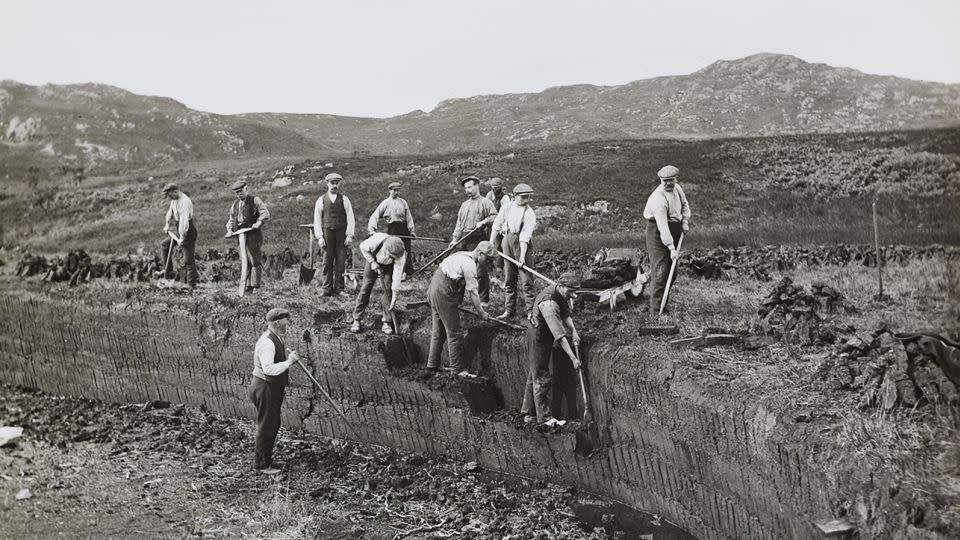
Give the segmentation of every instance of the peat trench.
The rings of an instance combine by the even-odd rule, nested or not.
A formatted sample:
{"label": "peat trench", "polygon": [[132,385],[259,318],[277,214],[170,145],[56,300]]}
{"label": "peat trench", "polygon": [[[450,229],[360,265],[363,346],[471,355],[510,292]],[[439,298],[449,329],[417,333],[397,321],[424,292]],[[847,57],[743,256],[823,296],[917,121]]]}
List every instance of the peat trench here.
{"label": "peat trench", "polygon": [[[554,400],[559,417],[573,419],[566,426],[544,430],[524,425],[518,416],[526,375],[525,345],[519,332],[506,333],[488,326],[470,327],[467,337],[468,358],[481,377],[469,380],[424,371],[422,364],[430,329],[413,327],[408,343],[372,332],[359,335],[345,334],[309,309],[295,309],[286,344],[297,351],[346,417],[346,421],[306,377],[294,370],[283,411],[285,428],[474,461],[492,475],[542,479],[571,486],[665,520],[698,538],[812,538],[824,536],[814,524],[840,517],[850,500],[866,506],[873,523],[860,524],[863,537],[890,532],[903,524],[883,521],[883,480],[872,476],[867,484],[836,467],[837,458],[817,446],[808,429],[790,422],[791,408],[774,394],[745,397],[732,389],[705,384],[690,370],[650,352],[650,337],[621,342],[584,342],[583,353],[589,366],[587,382],[600,432],[597,447],[577,446],[583,403],[575,384],[554,386],[568,398]],[[253,343],[264,327],[263,313],[202,303],[191,307],[91,306],[40,297],[25,299],[2,294],[0,304],[0,380],[53,393],[123,403],[162,400],[247,419],[251,409],[246,397]],[[583,519],[589,521],[591,509],[585,507]]]}

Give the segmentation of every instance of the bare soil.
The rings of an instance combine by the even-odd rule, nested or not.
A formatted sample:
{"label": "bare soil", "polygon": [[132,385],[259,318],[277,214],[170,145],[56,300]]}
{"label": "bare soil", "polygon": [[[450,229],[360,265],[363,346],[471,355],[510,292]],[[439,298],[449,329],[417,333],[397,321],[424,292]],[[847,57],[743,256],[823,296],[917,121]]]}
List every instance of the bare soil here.
{"label": "bare soil", "polygon": [[[0,449],[0,514],[8,538],[182,538],[186,537],[317,538],[625,538],[656,531],[665,538],[690,538],[654,517],[641,518],[606,501],[559,486],[516,478],[494,478],[472,463],[456,463],[442,458],[282,431],[277,447],[277,460],[286,463],[281,474],[270,476],[251,470],[252,424],[160,402],[130,405],[111,405],[89,400],[62,398],[3,385],[0,389],[0,425],[24,426],[24,435]],[[24,488],[30,491],[29,499],[15,499]]]}

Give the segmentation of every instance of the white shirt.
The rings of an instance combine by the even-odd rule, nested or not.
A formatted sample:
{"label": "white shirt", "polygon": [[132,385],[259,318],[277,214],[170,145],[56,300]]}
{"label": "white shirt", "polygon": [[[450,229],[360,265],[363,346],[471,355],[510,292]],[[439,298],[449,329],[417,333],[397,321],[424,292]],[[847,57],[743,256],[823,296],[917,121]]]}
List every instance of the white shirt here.
{"label": "white shirt", "polygon": [[460,251],[449,256],[440,263],[439,268],[448,278],[455,280],[463,279],[465,283],[465,291],[478,291],[477,270],[477,264],[469,251]]}
{"label": "white shirt", "polygon": [[[315,236],[318,240],[323,238],[322,226],[323,206],[323,197],[328,197],[331,203],[335,203],[339,194],[333,194],[328,192],[317,199],[314,212],[314,232]],[[345,236],[350,237],[354,236],[355,222],[352,206],[349,199],[343,195],[343,204],[347,220]]]}
{"label": "white shirt", "polygon": [[380,219],[385,218],[388,224],[397,221],[405,221],[408,229],[411,234],[415,234],[415,227],[412,214],[406,201],[399,197],[396,198],[388,197],[381,202],[368,221],[368,229],[376,231]]}
{"label": "white shirt", "polygon": [[493,230],[505,235],[509,233],[519,233],[519,241],[522,243],[529,243],[536,226],[536,218],[534,210],[528,205],[520,206],[513,201],[501,207],[493,226]]}
{"label": "white shirt", "polygon": [[254,375],[257,375],[257,367],[264,374],[271,377],[279,375],[288,370],[295,360],[289,360],[282,362],[274,362],[276,351],[273,341],[269,337],[270,331],[266,331],[258,340],[255,345],[254,360],[255,364]]}
{"label": "white shirt", "polygon": [[168,211],[165,216],[165,229],[167,231],[172,220],[178,224],[177,229],[181,240],[184,238],[189,228],[190,222],[193,216],[193,206],[192,202],[188,196],[181,192],[177,199],[171,200]]}
{"label": "white shirt", "polygon": [[[387,239],[390,235],[386,233],[379,232],[372,235],[360,243],[359,249],[362,256],[368,263],[375,262],[377,253],[374,250],[382,246],[383,241]],[[392,285],[394,291],[399,290],[406,260],[406,252],[400,257],[392,260],[393,269],[392,278]]]}
{"label": "white shirt", "polygon": [[649,196],[643,212],[643,217],[648,220],[655,220],[660,233],[661,240],[664,245],[670,248],[674,247],[673,239],[669,229],[668,222],[678,222],[691,216],[690,208],[684,193],[679,184],[675,185],[673,192],[667,192],[662,183]]}

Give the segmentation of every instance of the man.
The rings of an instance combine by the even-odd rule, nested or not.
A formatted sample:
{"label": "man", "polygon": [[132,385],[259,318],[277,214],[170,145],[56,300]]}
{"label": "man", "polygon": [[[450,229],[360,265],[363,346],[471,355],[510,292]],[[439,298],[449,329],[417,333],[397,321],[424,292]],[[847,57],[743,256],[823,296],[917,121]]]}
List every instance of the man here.
{"label": "man", "polygon": [[351,246],[354,234],[355,222],[352,206],[348,198],[340,193],[341,174],[331,173],[325,177],[328,192],[317,199],[314,212],[314,234],[318,241],[319,248],[324,250],[323,257],[323,281],[321,287],[323,296],[332,296],[336,294],[343,294],[345,262],[347,257],[347,248]]}
{"label": "man", "polygon": [[448,348],[449,366],[446,370],[463,375],[467,374],[463,356],[462,344],[463,336],[461,330],[459,308],[461,291],[465,292],[469,301],[480,316],[485,319],[489,318],[481,303],[478,291],[478,279],[479,269],[486,265],[496,257],[496,251],[491,243],[482,240],[472,251],[462,251],[454,253],[443,260],[433,275],[427,293],[427,298],[431,308],[432,324],[430,345],[427,363],[428,369],[441,370],[441,354],[445,340]]}
{"label": "man", "polygon": [[[490,200],[480,195],[479,187],[480,181],[477,176],[469,176],[462,179],[461,183],[468,198],[461,204],[450,244],[450,248],[465,235],[471,235],[460,246],[462,250],[471,251],[483,240],[490,236],[488,225],[495,220],[497,213],[495,206]],[[478,291],[481,301],[485,304],[489,302],[489,271],[485,266],[478,268]],[[471,233],[475,228],[483,226],[475,232]]]}
{"label": "man", "polygon": [[646,246],[650,262],[651,289],[650,302],[650,312],[659,311],[662,296],[665,292],[671,261],[676,260],[679,255],[676,246],[681,234],[689,231],[689,220],[691,213],[685,194],[677,183],[679,168],[668,164],[657,172],[661,183],[649,196],[642,216],[647,220],[646,233]]}
{"label": "man", "polygon": [[[536,214],[529,205],[530,195],[534,192],[529,185],[521,183],[514,187],[514,200],[502,207],[494,222],[490,238],[492,243],[498,234],[503,236],[501,248],[504,253],[527,266],[533,267],[533,258],[530,246],[532,235],[536,226]],[[514,263],[504,260],[505,278],[505,311],[497,318],[508,319],[515,316],[517,305],[517,283],[519,279],[526,309],[531,310],[534,297],[532,278],[528,272],[522,271]]]}
{"label": "man", "polygon": [[286,332],[290,314],[287,310],[280,308],[272,308],[266,315],[268,329],[261,336],[255,344],[253,375],[249,396],[257,410],[254,461],[254,468],[267,474],[275,474],[279,472],[272,459],[275,440],[280,428],[281,420],[280,410],[289,381],[289,367],[298,361],[297,352],[285,350],[282,338]]}
{"label": "man", "polygon": [[230,186],[237,196],[237,200],[231,205],[228,221],[226,225],[226,237],[230,237],[235,231],[250,228],[254,229],[246,233],[246,254],[241,254],[241,258],[248,256],[251,270],[248,277],[246,292],[255,292],[261,285],[264,259],[262,251],[263,239],[262,226],[270,217],[269,211],[261,199],[248,193],[246,180],[239,180]]}
{"label": "man", "polygon": [[353,315],[354,319],[350,331],[357,334],[363,330],[362,316],[368,305],[375,282],[379,279],[383,290],[381,328],[384,334],[391,335],[395,332],[390,323],[390,313],[394,308],[398,292],[404,271],[404,264],[407,257],[404,248],[404,244],[400,239],[385,233],[375,233],[360,244],[360,252],[365,261],[363,281],[356,303]]}
{"label": "man", "polygon": [[498,177],[495,177],[487,182],[491,189],[486,193],[486,198],[493,202],[496,211],[499,212],[504,205],[508,204],[511,200],[509,195],[503,190],[504,183],[502,179]]}
{"label": "man", "polygon": [[[556,285],[549,285],[542,290],[533,303],[530,319],[531,326],[526,330],[526,335],[529,369],[521,410],[525,422],[530,423],[536,421],[540,423],[548,422],[551,418],[551,388],[552,384],[551,365],[554,351],[558,345],[570,360],[575,371],[581,368],[580,361],[573,349],[579,347],[580,338],[571,316],[570,301],[579,282],[574,274],[568,272],[561,275]],[[558,357],[557,362],[566,361]]]}
{"label": "man", "polygon": [[[368,220],[368,231],[371,236],[377,232],[379,220],[384,218],[387,223],[386,233],[395,236],[416,236],[413,217],[407,202],[399,196],[402,184],[398,182],[393,182],[388,185],[389,196],[380,203]],[[403,272],[407,275],[411,275],[413,271],[412,243],[410,239],[403,239],[403,243],[407,256]]]}
{"label": "man", "polygon": [[178,185],[174,183],[168,183],[162,188],[162,192],[171,202],[165,217],[164,233],[168,235],[161,244],[161,250],[164,261],[170,252],[170,244],[174,241],[168,234],[172,227],[175,226],[177,238],[176,242],[183,255],[183,260],[180,275],[181,281],[188,284],[192,288],[196,288],[199,278],[195,257],[197,230],[194,224],[193,213],[193,204],[189,197],[181,191]]}
{"label": "man", "polygon": [[[510,196],[503,190],[504,182],[500,177],[495,177],[487,182],[491,189],[487,193],[485,197],[494,203],[495,210],[499,213],[504,206],[508,205],[511,201]],[[492,235],[491,240],[496,249],[500,249],[502,238],[498,231],[494,230]]]}

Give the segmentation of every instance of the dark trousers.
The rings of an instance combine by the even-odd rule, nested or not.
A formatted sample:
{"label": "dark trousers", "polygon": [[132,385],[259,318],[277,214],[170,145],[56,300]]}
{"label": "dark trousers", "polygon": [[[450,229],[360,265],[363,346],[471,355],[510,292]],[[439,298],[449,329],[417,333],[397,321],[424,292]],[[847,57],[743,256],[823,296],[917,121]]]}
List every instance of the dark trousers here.
{"label": "dark trousers", "polygon": [[345,244],[346,229],[331,229],[323,228],[323,236],[325,244],[323,250],[323,281],[321,287],[323,295],[331,295],[344,289],[344,274],[347,251]]}
{"label": "dark trousers", "polygon": [[[179,279],[183,282],[195,287],[199,280],[199,275],[196,263],[195,255],[197,231],[192,221],[179,247],[183,256],[182,265],[179,271]],[[166,261],[167,254],[170,253],[169,247],[173,240],[168,236],[161,244],[162,260]]]}
{"label": "dark trousers", "polygon": [[[408,226],[405,221],[396,221],[387,224],[386,233],[395,236],[409,236],[410,234]],[[406,259],[404,271],[409,277],[412,274],[414,269],[412,249],[412,241],[406,237],[403,241],[406,253]]]}
{"label": "dark trousers", "polygon": [[451,280],[438,268],[433,275],[426,295],[431,308],[432,325],[431,330],[431,338],[427,364],[427,368],[439,368],[441,364],[441,355],[444,343],[447,345],[450,367],[458,372],[464,369],[462,345],[463,337],[458,307],[462,288],[459,281]]}
{"label": "dark trousers", "polygon": [[[532,309],[535,298],[533,283],[533,277],[527,272],[520,270],[517,265],[504,260],[505,283],[505,309],[511,316],[515,315],[518,301],[517,285],[519,280],[522,295],[527,311]],[[519,235],[514,233],[508,233],[503,239],[501,247],[505,254],[519,261],[520,253]],[[525,260],[521,261],[525,266],[533,267],[532,244],[528,244]]]}
{"label": "dark trousers", "polygon": [[257,228],[252,231],[245,233],[246,241],[247,256],[250,266],[247,285],[251,287],[260,287],[262,282],[263,267],[264,259],[262,250],[263,242],[263,232]]}
{"label": "dark trousers", "polygon": [[521,412],[526,415],[536,415],[538,421],[542,422],[552,414],[551,405],[551,391],[552,383],[551,364],[554,341],[549,331],[544,332],[539,328],[530,325],[526,331],[528,366],[528,373]]}
{"label": "dark trousers", "polygon": [[[669,248],[662,243],[659,230],[655,222],[648,221],[645,235],[647,251],[650,261],[650,306],[651,312],[659,311],[661,300],[666,289],[666,283],[669,276],[670,267],[672,263]],[[669,227],[675,246],[682,232],[682,222],[669,222]]]}
{"label": "dark trousers", "polygon": [[382,321],[386,322],[390,320],[389,306],[392,294],[392,276],[394,265],[380,266],[381,270],[380,274],[373,270],[369,262],[366,262],[364,270],[363,279],[359,294],[357,298],[353,315],[354,320],[360,320],[369,304],[373,288],[377,281],[381,282],[382,294],[381,302],[382,312]]}
{"label": "dark trousers", "polygon": [[279,384],[271,383],[254,376],[249,392],[249,396],[256,408],[257,413],[254,452],[254,460],[255,468],[260,469],[268,468],[272,465],[273,451],[276,439],[281,423],[281,416],[280,412],[285,393],[285,387]]}
{"label": "dark trousers", "polygon": [[[489,268],[485,265],[478,264],[477,268],[478,294],[482,303],[488,303],[490,295],[489,291],[490,287],[490,281]],[[485,227],[474,233],[465,241],[461,245],[460,251],[473,251],[481,241],[489,238],[491,232],[489,227]]]}

